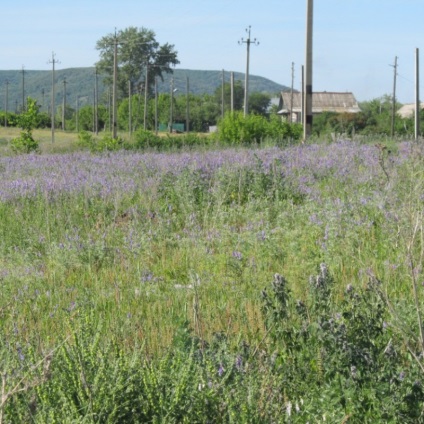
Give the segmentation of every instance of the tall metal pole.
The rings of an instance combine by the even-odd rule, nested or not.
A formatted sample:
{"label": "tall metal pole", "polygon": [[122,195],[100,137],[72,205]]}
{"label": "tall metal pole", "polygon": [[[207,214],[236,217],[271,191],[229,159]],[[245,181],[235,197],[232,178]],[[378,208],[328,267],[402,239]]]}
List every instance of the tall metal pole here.
{"label": "tall metal pole", "polygon": [[307,0],[307,19],[306,42],[306,56],[304,96],[304,116],[303,120],[304,136],[304,141],[306,141],[312,132],[313,116],[312,112],[313,92],[312,84],[313,78],[313,0]]}
{"label": "tall metal pole", "polygon": [[114,57],[113,72],[112,105],[112,135],[113,139],[117,139],[117,78],[118,66],[117,51],[118,41],[117,36],[115,30],[114,43]]}
{"label": "tall metal pole", "polygon": [[246,66],[244,94],[244,116],[246,117],[248,113],[248,104],[249,82],[249,72],[250,50],[250,45],[252,42],[255,46],[256,45],[260,44],[255,39],[251,41],[250,37],[251,33],[251,26],[249,26],[246,30],[247,34],[248,32],[248,37],[246,41],[242,38],[239,42],[239,44],[241,44],[245,43],[247,46],[247,55]]}
{"label": "tall metal pole", "polygon": [[394,77],[393,86],[392,107],[392,111],[391,130],[391,137],[394,137],[395,128],[396,108],[396,89],[397,69],[397,55],[395,58],[395,62],[393,66],[394,68]]}
{"label": "tall metal pole", "polygon": [[419,91],[420,87],[419,80],[419,50],[420,49],[416,48],[416,74],[415,95],[415,140],[418,141],[420,132],[420,104]]}

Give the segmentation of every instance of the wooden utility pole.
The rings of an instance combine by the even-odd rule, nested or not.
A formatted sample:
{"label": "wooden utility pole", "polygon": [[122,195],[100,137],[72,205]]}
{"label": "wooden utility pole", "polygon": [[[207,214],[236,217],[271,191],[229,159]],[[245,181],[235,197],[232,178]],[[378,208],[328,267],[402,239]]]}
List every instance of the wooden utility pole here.
{"label": "wooden utility pole", "polygon": [[396,108],[396,89],[397,69],[398,66],[397,61],[398,57],[396,55],[394,65],[392,65],[394,69],[393,91],[392,102],[392,110],[391,131],[391,137],[394,137],[395,128]]}
{"label": "wooden utility pole", "polygon": [[79,96],[77,96],[76,101],[76,115],[75,113],[76,121],[76,131],[78,134],[79,130],[79,121],[78,117],[79,113]]}
{"label": "wooden utility pole", "polygon": [[419,50],[417,47],[416,49],[415,59],[416,63],[416,74],[415,95],[415,140],[418,141],[420,133],[420,108],[421,110],[420,104],[419,91],[420,87],[419,80]]}
{"label": "wooden utility pole", "polygon": [[118,41],[115,29],[114,42],[114,53],[113,58],[114,56],[113,69],[113,76],[112,99],[112,135],[113,139],[117,139],[117,80],[118,64],[117,51]]}
{"label": "wooden utility pole", "polygon": [[98,132],[98,70],[96,66],[95,71],[95,94],[94,98],[95,106],[94,105],[95,111],[95,133],[97,136]]}
{"label": "wooden utility pole", "polygon": [[231,89],[230,87],[231,95],[231,111],[233,114],[234,110],[234,72],[231,72],[230,77],[230,83]]}
{"label": "wooden utility pole", "polygon": [[293,119],[293,105],[294,87],[294,62],[292,62],[292,72],[291,85],[291,89],[290,108],[290,115],[289,122],[292,123]]}
{"label": "wooden utility pole", "polygon": [[5,103],[5,115],[4,126],[7,127],[8,125],[7,119],[8,117],[8,88],[9,82],[7,79],[5,83],[6,84],[6,88]]}
{"label": "wooden utility pole", "polygon": [[251,26],[249,26],[246,30],[247,34],[248,32],[248,37],[246,41],[242,38],[239,42],[239,44],[241,44],[245,43],[247,46],[247,51],[246,70],[245,77],[244,98],[244,116],[246,117],[248,113],[248,104],[249,82],[249,72],[250,50],[250,46],[253,42],[254,45],[259,45],[259,42],[256,41],[256,39],[252,40],[250,39],[251,31]]}
{"label": "wooden utility pole", "polygon": [[307,0],[307,19],[306,42],[306,57],[305,76],[304,99],[304,116],[303,120],[304,134],[304,142],[308,139],[312,132],[313,116],[312,112],[313,90],[312,86],[313,76],[313,4],[313,0]]}
{"label": "wooden utility pole", "polygon": [[66,107],[66,87],[67,81],[66,83],[66,78],[64,78],[63,83],[63,100],[62,119],[62,130],[65,131],[65,127]]}
{"label": "wooden utility pole", "polygon": [[55,54],[56,53],[52,52],[52,58],[50,62],[48,62],[52,64],[52,86],[51,107],[51,142],[54,143],[55,139],[55,64],[61,62],[58,62],[55,58]]}
{"label": "wooden utility pole", "polygon": [[26,108],[25,107],[25,69],[23,65],[22,66],[22,71],[21,69],[22,75],[22,112],[24,112]]}
{"label": "wooden utility pole", "polygon": [[173,125],[173,103],[174,85],[174,80],[175,79],[171,78],[170,87],[170,109],[169,128],[169,132],[172,133]]}
{"label": "wooden utility pole", "polygon": [[147,128],[147,115],[148,97],[149,85],[148,81],[148,77],[149,63],[147,63],[146,66],[145,85],[144,90],[145,88],[144,105],[144,116],[143,120],[144,126],[144,130],[148,129]]}
{"label": "wooden utility pole", "polygon": [[225,110],[224,101],[224,92],[225,76],[225,72],[223,68],[221,79],[222,79],[221,84],[221,117],[224,118],[224,108]]}
{"label": "wooden utility pole", "polygon": [[157,81],[157,77],[155,77],[154,81],[155,99],[155,133],[157,136],[158,132],[158,92]]}
{"label": "wooden utility pole", "polygon": [[129,136],[131,140],[132,130],[132,87],[131,80],[129,80],[128,83],[128,94],[129,106],[128,125]]}
{"label": "wooden utility pole", "polygon": [[189,131],[189,126],[190,122],[189,115],[190,111],[189,104],[189,78],[187,75],[186,80],[186,133],[190,132]]}

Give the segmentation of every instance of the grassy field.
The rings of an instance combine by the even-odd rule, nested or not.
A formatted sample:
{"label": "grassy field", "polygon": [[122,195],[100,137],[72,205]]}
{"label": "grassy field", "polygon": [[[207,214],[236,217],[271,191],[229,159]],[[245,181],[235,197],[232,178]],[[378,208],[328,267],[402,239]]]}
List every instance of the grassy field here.
{"label": "grassy field", "polygon": [[[6,143],[18,133],[0,129],[0,256],[3,387],[0,422],[161,422],[343,422],[422,422],[422,392],[417,385],[422,373],[422,342],[418,324],[422,298],[424,160],[422,145],[409,142],[381,145],[348,142],[279,147],[234,148],[174,153],[112,152],[100,154],[78,151],[76,135],[58,132],[53,145],[48,131],[33,133],[40,142],[41,154],[12,156]],[[349,328],[344,340],[357,353],[331,353],[343,328]],[[396,349],[396,362],[383,359],[390,342]],[[356,310],[348,300],[352,288],[357,289]],[[315,290],[331,280],[331,290],[313,295]],[[330,331],[322,322],[342,320]],[[304,304],[307,319],[294,314]],[[354,376],[352,366],[361,370],[364,380]],[[318,274],[315,286],[309,277]],[[407,376],[392,382],[403,371]],[[358,359],[369,356],[372,364]],[[374,328],[376,333],[359,335]]]}

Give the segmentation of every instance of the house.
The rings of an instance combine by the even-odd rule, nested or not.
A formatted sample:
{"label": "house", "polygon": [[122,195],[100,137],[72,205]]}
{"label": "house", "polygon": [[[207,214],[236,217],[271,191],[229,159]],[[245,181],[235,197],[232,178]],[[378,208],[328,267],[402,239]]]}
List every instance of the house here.
{"label": "house", "polygon": [[[413,118],[415,115],[415,103],[411,103],[413,104],[406,104],[401,107],[397,112],[397,113],[401,118],[405,119],[409,118]],[[420,103],[420,108],[421,110],[424,109],[424,103]]]}
{"label": "house", "polygon": [[[312,95],[312,111],[313,115],[325,112],[346,113],[357,113],[361,111],[357,102],[354,96],[351,92],[346,92],[342,93],[336,92],[314,92]],[[281,92],[278,110],[278,114],[287,118],[292,114],[292,122],[301,122],[302,104],[302,94],[298,92]]]}

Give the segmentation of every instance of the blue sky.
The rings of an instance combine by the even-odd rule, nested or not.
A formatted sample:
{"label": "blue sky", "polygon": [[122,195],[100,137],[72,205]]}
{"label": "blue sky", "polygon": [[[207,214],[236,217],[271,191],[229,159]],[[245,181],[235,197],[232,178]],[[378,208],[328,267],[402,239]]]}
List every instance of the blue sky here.
{"label": "blue sky", "polygon": [[[305,61],[306,0],[149,0],[118,0],[75,0],[67,2],[47,0],[17,0],[4,2],[1,9],[2,23],[0,27],[1,47],[0,70],[22,69],[41,70],[51,69],[49,62],[53,50],[59,62],[57,69],[92,66],[99,58],[95,45],[102,36],[130,26],[143,27],[153,30],[159,43],[173,43],[179,55],[180,69],[222,70],[244,72],[246,64],[246,44],[239,45],[238,41],[246,37],[246,28],[251,24],[251,36],[261,43],[257,46],[251,46],[250,73],[262,76],[284,85],[291,86],[291,63],[295,64],[294,88],[300,89],[301,66]],[[360,102],[393,93],[393,59],[398,56],[397,97],[402,103],[414,102],[415,62],[415,49],[421,47],[424,64],[424,0],[314,0],[314,64],[313,91],[352,91]]]}

